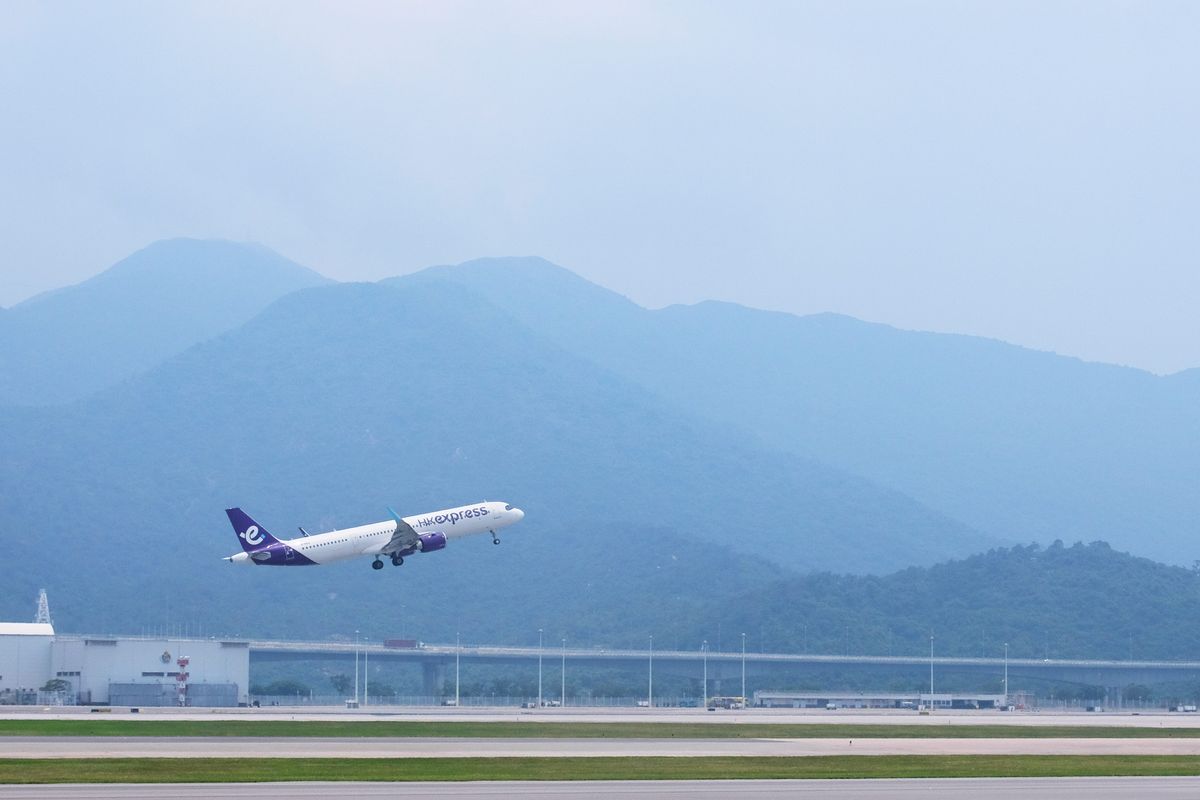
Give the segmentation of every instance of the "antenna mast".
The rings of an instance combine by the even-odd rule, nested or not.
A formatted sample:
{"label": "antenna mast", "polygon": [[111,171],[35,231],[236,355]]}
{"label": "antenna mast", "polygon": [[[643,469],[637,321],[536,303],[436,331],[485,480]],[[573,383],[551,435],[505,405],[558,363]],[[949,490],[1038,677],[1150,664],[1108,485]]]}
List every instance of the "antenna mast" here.
{"label": "antenna mast", "polygon": [[40,589],[37,604],[37,610],[34,622],[44,624],[52,624],[52,620],[49,608],[46,589]]}

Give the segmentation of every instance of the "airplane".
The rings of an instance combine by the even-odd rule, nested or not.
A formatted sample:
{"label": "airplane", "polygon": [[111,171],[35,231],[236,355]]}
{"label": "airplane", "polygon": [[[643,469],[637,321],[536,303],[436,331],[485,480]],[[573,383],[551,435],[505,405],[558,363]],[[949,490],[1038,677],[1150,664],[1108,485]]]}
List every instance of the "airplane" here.
{"label": "airplane", "polygon": [[392,520],[312,535],[301,528],[302,537],[289,540],[277,539],[239,508],[225,509],[244,551],[225,558],[227,562],[280,566],[320,565],[367,555],[374,556],[372,568],[378,570],[384,566],[381,556],[388,556],[394,566],[402,566],[405,556],[420,552],[432,552],[445,548],[449,540],[487,532],[491,533],[493,544],[500,544],[496,531],[521,521],[525,515],[522,510],[504,502],[485,502],[403,518],[389,507]]}

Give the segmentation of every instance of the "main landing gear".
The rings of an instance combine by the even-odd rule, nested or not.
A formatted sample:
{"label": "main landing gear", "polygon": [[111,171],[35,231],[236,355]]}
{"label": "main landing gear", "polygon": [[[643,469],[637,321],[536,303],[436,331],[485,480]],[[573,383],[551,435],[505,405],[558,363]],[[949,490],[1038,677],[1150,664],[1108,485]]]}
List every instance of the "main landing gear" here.
{"label": "main landing gear", "polygon": [[494,530],[489,531],[492,535],[492,544],[496,545],[500,544],[500,540]]}
{"label": "main landing gear", "polygon": [[372,563],[372,568],[376,570],[382,569],[384,565],[382,561],[377,557]]}
{"label": "main landing gear", "polygon": [[391,558],[392,565],[397,567],[403,565],[404,561],[403,557],[398,555],[393,555]]}

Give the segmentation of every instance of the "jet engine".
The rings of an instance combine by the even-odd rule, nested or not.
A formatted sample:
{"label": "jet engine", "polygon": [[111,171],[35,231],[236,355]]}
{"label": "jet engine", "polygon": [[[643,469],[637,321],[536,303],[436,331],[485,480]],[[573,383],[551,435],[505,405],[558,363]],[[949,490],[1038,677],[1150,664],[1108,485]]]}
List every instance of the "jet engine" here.
{"label": "jet engine", "polygon": [[419,544],[418,549],[422,552],[430,552],[443,549],[447,543],[447,537],[442,532],[434,532],[432,533],[419,535]]}

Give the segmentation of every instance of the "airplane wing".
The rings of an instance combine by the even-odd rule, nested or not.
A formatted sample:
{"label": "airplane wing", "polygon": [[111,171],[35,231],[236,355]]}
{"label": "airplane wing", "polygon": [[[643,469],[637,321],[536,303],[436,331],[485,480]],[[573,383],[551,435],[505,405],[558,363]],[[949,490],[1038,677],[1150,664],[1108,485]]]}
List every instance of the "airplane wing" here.
{"label": "airplane wing", "polygon": [[397,527],[392,537],[379,552],[386,553],[402,552],[415,549],[419,541],[418,535],[412,527],[392,509],[389,507],[389,511],[396,520]]}

